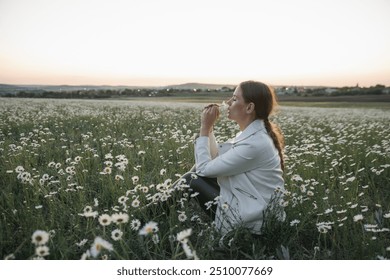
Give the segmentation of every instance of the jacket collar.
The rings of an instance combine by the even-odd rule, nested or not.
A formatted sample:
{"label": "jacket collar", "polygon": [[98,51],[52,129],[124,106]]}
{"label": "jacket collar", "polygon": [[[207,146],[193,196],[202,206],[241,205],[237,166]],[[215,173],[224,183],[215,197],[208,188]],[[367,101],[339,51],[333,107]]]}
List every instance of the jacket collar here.
{"label": "jacket collar", "polygon": [[242,132],[238,133],[234,140],[234,144],[235,143],[242,141],[255,133],[265,129],[264,121],[260,119],[256,119],[243,130]]}

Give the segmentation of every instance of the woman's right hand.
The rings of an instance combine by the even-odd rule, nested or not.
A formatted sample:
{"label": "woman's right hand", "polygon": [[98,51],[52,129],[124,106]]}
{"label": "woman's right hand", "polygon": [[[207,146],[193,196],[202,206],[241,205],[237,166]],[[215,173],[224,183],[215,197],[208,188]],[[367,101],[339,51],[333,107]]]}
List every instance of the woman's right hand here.
{"label": "woman's right hand", "polygon": [[215,123],[219,116],[219,106],[216,104],[210,104],[203,108],[204,109],[201,115],[201,123],[200,136],[208,136],[209,134],[212,130]]}

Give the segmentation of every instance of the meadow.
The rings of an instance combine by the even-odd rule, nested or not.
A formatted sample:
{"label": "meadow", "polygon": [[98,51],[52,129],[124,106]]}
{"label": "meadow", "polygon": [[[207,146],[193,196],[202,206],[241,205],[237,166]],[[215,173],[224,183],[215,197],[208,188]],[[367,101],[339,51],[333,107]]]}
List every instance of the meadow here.
{"label": "meadow", "polygon": [[[269,214],[261,236],[253,236],[245,229],[239,228],[222,237],[214,228],[209,218],[202,213],[194,198],[188,197],[185,184],[172,184],[194,165],[193,143],[194,133],[198,132],[202,103],[158,103],[123,100],[117,101],[27,99],[13,99],[1,98],[0,106],[0,257],[4,259],[273,259],[389,259],[390,253],[390,110],[366,108],[327,108],[282,106],[273,119],[282,129],[286,142],[285,194],[281,204],[286,212],[286,220],[280,221]],[[237,126],[222,115],[215,128],[216,139],[222,143],[239,132]]]}

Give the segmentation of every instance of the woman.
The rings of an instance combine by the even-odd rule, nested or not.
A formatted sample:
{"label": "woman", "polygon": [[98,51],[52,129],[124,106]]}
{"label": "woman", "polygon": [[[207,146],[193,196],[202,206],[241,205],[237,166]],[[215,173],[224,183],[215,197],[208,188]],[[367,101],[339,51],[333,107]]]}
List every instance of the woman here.
{"label": "woman", "polygon": [[[199,193],[197,197],[200,204],[206,210],[216,211],[214,217],[216,227],[224,234],[237,227],[242,226],[249,228],[253,234],[260,234],[263,221],[264,212],[274,196],[277,190],[284,190],[283,170],[284,166],[282,149],[284,144],[283,137],[279,129],[268,120],[276,104],[276,100],[273,90],[265,84],[254,81],[247,81],[239,84],[235,90],[232,97],[228,102],[228,118],[236,122],[241,131],[234,139],[223,144],[217,145],[213,132],[213,127],[219,115],[218,105],[212,104],[206,106],[201,115],[201,122],[200,135],[195,142],[195,172],[197,176],[188,174],[184,176],[193,192]],[[216,200],[216,202],[206,202]]]}

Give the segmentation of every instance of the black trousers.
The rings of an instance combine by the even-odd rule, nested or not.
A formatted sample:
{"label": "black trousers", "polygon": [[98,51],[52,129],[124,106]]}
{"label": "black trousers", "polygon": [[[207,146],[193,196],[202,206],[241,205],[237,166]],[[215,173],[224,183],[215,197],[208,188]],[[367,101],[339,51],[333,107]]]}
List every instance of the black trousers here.
{"label": "black trousers", "polygon": [[211,178],[203,177],[196,175],[193,168],[191,171],[183,175],[181,179],[184,179],[189,186],[189,193],[190,197],[196,193],[199,193],[191,199],[196,199],[200,206],[206,214],[210,216],[212,220],[214,220],[217,206],[215,199],[220,193],[220,187],[217,182],[217,178]]}

